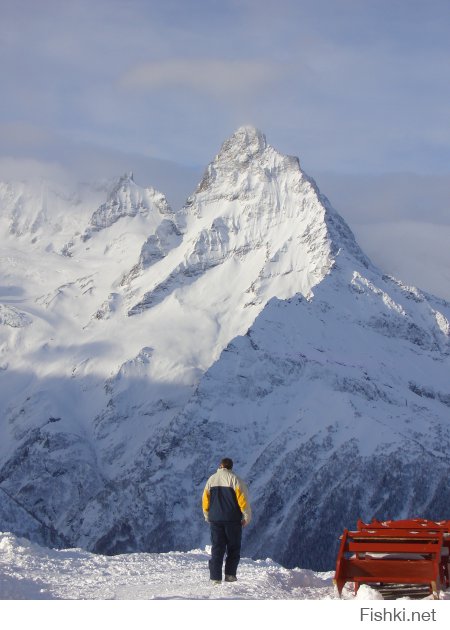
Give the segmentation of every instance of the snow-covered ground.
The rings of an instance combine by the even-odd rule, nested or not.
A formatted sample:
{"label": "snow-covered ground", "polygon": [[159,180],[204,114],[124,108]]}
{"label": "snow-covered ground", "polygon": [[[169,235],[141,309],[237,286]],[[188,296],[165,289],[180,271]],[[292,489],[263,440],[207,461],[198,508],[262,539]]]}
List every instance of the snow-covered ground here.
{"label": "snow-covered ground", "polygon": [[[187,552],[151,553],[138,553],[113,556],[96,555],[80,549],[70,549],[58,550],[46,548],[4,532],[0,536],[0,599],[180,599],[337,599],[332,580],[333,573],[318,573],[308,570],[297,569],[287,570],[271,560],[258,560],[242,559],[239,569],[239,580],[235,583],[223,583],[217,586],[210,583],[207,563],[209,558],[208,549]],[[354,596],[346,592],[345,597]]]}
{"label": "snow-covered ground", "polygon": [[[237,623],[244,627],[272,630],[277,624],[348,630],[366,625],[370,627],[382,620],[392,625],[401,625],[413,615],[420,615],[422,621],[433,621],[433,628],[449,628],[450,608],[444,603],[429,599],[418,601],[383,601],[377,592],[363,585],[355,598],[351,586],[344,588],[342,600],[338,597],[332,582],[333,573],[298,569],[286,569],[271,560],[242,559],[238,572],[239,582],[211,585],[207,571],[208,549],[185,552],[123,554],[116,556],[96,555],[81,549],[57,550],[43,547],[8,533],[0,533],[0,610],[5,627],[59,630],[63,619],[65,630],[100,627],[112,630],[151,624],[151,627],[195,629],[204,625]],[[450,594],[441,593],[441,599],[450,599]]]}
{"label": "snow-covered ground", "polygon": [[[19,538],[9,533],[0,533],[0,599],[75,599],[128,600],[177,599],[200,600],[235,599],[254,600],[258,599],[333,600],[339,599],[332,580],[334,572],[316,572],[299,568],[287,569],[270,559],[260,560],[242,559],[238,571],[238,582],[214,585],[210,582],[208,569],[209,549],[186,552],[151,553],[137,553],[108,556],[93,554],[81,549],[65,549],[59,550],[42,547],[23,538]],[[355,598],[351,583],[344,588],[342,599],[355,600],[378,600],[383,598],[378,592],[362,584]],[[450,592],[440,592],[440,599],[450,599]]]}

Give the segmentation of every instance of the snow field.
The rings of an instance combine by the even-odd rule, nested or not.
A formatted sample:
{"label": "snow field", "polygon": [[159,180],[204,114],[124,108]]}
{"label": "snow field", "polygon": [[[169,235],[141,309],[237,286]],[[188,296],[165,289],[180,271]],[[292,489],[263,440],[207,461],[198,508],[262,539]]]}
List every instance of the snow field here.
{"label": "snow field", "polygon": [[[433,628],[448,628],[450,608],[445,604],[431,600],[413,601],[379,601],[380,595],[369,587],[363,585],[355,598],[351,588],[344,589],[343,601],[338,598],[332,583],[332,572],[322,573],[299,569],[285,569],[269,559],[256,561],[242,558],[238,573],[238,583],[209,584],[207,565],[210,549],[157,554],[137,553],[110,557],[92,554],[80,549],[57,550],[44,548],[9,533],[0,533],[0,594],[2,618],[8,623],[3,627],[29,628],[47,630],[59,629],[63,621],[65,630],[99,627],[111,629],[138,628],[158,625],[164,628],[194,628],[217,621],[227,624],[234,619],[245,627],[272,628],[279,626],[333,628],[348,630],[361,627],[361,615],[363,611],[367,622],[373,613],[409,615],[411,610],[426,615],[434,614]],[[388,622],[390,626],[405,623],[396,620]],[[450,595],[442,594],[442,599],[449,599]]]}
{"label": "snow field", "polygon": [[173,599],[331,599],[337,598],[332,581],[332,573],[316,573],[310,570],[286,569],[269,559],[256,561],[248,559],[241,559],[238,582],[215,585],[210,584],[208,570],[209,548],[187,552],[153,553],[139,553],[110,556],[97,555],[80,549],[57,550],[44,548],[4,532],[0,537],[0,599],[100,599],[104,600]]}

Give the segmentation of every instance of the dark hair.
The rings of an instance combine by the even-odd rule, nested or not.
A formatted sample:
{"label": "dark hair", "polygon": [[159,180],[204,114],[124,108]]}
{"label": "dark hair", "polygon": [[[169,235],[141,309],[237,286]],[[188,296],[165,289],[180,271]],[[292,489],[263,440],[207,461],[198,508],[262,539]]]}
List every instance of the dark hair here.
{"label": "dark hair", "polygon": [[233,462],[231,458],[223,458],[221,461],[221,466],[224,468],[231,470],[233,466]]}

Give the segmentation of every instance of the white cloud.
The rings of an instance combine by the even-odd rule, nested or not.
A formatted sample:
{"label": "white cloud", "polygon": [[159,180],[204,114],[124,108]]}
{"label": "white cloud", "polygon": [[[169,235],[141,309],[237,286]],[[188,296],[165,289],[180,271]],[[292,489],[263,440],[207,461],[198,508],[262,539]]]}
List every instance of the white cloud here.
{"label": "white cloud", "polygon": [[144,63],[136,66],[128,71],[122,78],[120,83],[124,88],[153,89],[158,89],[170,86],[198,90],[216,97],[221,97],[228,94],[234,95],[241,93],[248,94],[271,83],[282,75],[282,68],[276,64],[270,62],[238,60],[234,61],[215,59],[171,59]]}
{"label": "white cloud", "polygon": [[13,158],[0,156],[0,181],[25,181],[37,179],[43,179],[58,183],[65,183],[73,179],[72,175],[63,167],[59,163],[46,161],[32,158]]}
{"label": "white cloud", "polygon": [[431,293],[450,300],[450,207],[450,176],[398,173],[379,175],[337,174],[323,173],[317,180],[320,189],[349,224],[364,252],[385,272]]}
{"label": "white cloud", "polygon": [[379,175],[339,173],[313,173],[321,190],[330,200],[334,207],[351,222],[360,224],[410,220],[425,221],[431,224],[450,224],[450,174],[436,175],[409,173],[387,173]]}
{"label": "white cloud", "polygon": [[392,221],[381,223],[355,226],[355,234],[359,243],[368,256],[385,272],[435,295],[450,301],[450,250],[448,246],[450,239],[450,226],[417,221]]}
{"label": "white cloud", "polygon": [[43,128],[33,124],[25,122],[13,121],[15,122],[0,123],[0,136],[2,139],[3,146],[7,145],[24,146],[31,147],[40,146],[45,143],[48,142],[51,136]]}

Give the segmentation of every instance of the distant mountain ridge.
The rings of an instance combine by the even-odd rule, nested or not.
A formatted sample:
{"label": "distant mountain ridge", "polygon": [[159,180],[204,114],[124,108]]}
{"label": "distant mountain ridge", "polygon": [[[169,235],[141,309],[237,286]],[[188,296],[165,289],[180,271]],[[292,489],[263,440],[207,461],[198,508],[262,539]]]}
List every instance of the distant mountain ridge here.
{"label": "distant mountain ridge", "polygon": [[0,225],[6,246],[0,279],[0,381],[2,422],[0,437],[0,517],[11,530],[45,544],[59,540],[100,552],[189,550],[208,541],[198,502],[203,483],[222,455],[232,456],[241,475],[248,479],[255,518],[245,537],[245,553],[307,568],[331,569],[340,532],[359,518],[417,516],[442,519],[450,497],[446,485],[450,445],[449,422],[450,304],[384,274],[361,251],[348,226],[301,168],[297,158],[280,155],[257,129],[242,126],[224,144],[182,209],[172,210],[162,192],[139,187],[128,173],[107,189],[98,187],[70,202],[61,192],[35,196],[24,185],[0,184]]}

